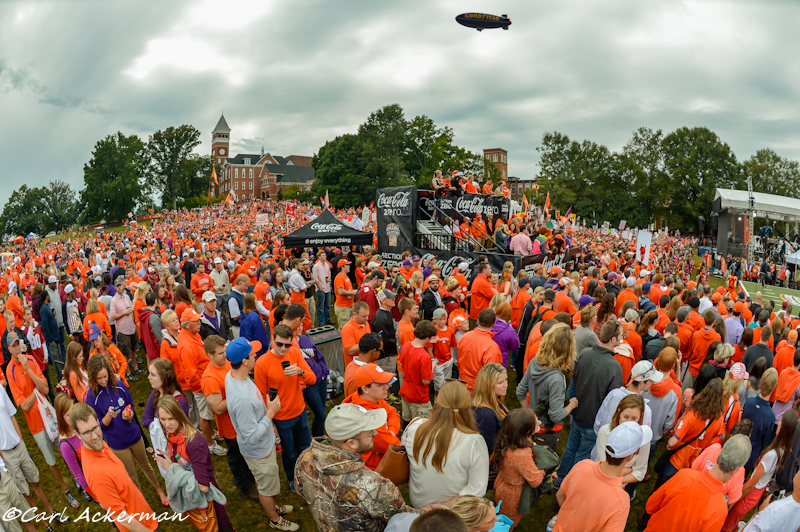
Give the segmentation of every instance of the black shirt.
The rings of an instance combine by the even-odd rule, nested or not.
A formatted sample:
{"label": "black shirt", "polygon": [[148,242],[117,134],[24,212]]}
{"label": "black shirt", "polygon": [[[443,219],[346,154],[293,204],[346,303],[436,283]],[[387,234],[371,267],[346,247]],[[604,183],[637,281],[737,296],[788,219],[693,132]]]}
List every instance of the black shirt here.
{"label": "black shirt", "polygon": [[750,372],[754,364],[759,358],[764,357],[766,360],[767,368],[773,367],[773,360],[774,356],[772,350],[766,345],[762,344],[759,342],[749,347],[744,354],[742,361],[745,365],[748,372]]}

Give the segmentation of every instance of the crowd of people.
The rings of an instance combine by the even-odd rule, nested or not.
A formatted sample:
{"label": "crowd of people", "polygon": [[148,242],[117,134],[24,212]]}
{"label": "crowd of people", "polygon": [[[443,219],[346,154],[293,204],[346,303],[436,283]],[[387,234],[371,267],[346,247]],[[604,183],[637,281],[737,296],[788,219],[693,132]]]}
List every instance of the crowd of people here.
{"label": "crowd of people", "polygon": [[[293,506],[280,498],[282,484],[305,499],[320,531],[510,530],[531,512],[547,512],[548,529],[570,532],[625,530],[633,498],[646,499],[645,512],[635,517],[647,531],[792,531],[800,527],[800,435],[797,410],[800,397],[800,354],[796,350],[800,322],[790,306],[740,292],[737,281],[716,290],[709,286],[707,265],[694,266],[695,241],[667,236],[654,239],[646,265],[629,239],[576,227],[545,224],[519,217],[508,221],[512,235],[539,235],[540,248],[580,247],[576,262],[515,272],[512,261],[496,272],[486,255],[445,272],[436,259],[404,253],[399,263],[386,264],[375,247],[284,249],[279,237],[319,213],[300,204],[287,216],[285,202],[263,202],[243,212],[214,209],[170,212],[147,228],[135,224],[118,233],[79,235],[49,243],[27,242],[7,250],[0,320],[4,393],[0,393],[0,502],[14,507],[44,507],[55,526],[69,518],[56,511],[39,483],[41,475],[29,452],[38,450],[72,508],[83,498],[117,514],[140,516],[116,524],[121,531],[159,530],[159,522],[143,493],[154,493],[163,506],[186,515],[199,530],[234,530],[237,519],[216,479],[224,475],[247,497],[260,503],[270,529],[298,530]],[[335,397],[336,377],[307,331],[323,324],[338,328],[344,357],[343,396]],[[129,386],[145,376],[152,391],[141,409]],[[19,407],[38,449],[27,449],[15,416]],[[252,209],[271,213],[272,226],[254,226]],[[553,511],[534,505],[545,494],[555,495]],[[34,529],[33,524],[7,521],[8,530]],[[63,459],[73,479],[63,479],[56,459]],[[226,457],[227,470],[215,465],[211,455]],[[508,406],[509,392],[519,401],[519,409]],[[361,216],[359,209],[338,216]],[[407,482],[407,498],[397,487]]]}

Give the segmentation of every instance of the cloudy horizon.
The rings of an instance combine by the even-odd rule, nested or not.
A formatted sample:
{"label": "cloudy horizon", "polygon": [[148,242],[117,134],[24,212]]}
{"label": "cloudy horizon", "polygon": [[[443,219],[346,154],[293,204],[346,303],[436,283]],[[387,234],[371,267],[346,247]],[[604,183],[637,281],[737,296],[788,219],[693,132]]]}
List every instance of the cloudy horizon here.
{"label": "cloudy horizon", "polygon": [[[33,1],[0,0],[0,112],[4,126],[0,132],[5,175],[0,191],[2,204],[19,185],[40,186],[59,178],[78,191],[83,188],[83,169],[97,141],[118,131],[147,139],[156,130],[189,123],[202,132],[198,153],[209,154],[211,132],[223,111],[231,130],[231,152],[258,153],[313,155],[327,141],[355,130],[373,111],[392,103],[401,104],[408,118],[424,114],[455,131],[455,143],[475,152],[499,146],[509,151],[509,174],[530,179],[537,173],[538,147],[545,132],[558,131],[576,140],[590,139],[618,151],[641,126],[670,132],[679,127],[707,126],[729,145],[741,162],[762,148],[772,148],[781,156],[800,160],[800,66],[795,26],[800,16],[800,3],[785,1],[654,1],[474,2],[409,0],[395,3],[253,0],[148,2],[88,0]],[[455,16],[470,10],[509,15],[511,29],[476,31],[456,24]]]}

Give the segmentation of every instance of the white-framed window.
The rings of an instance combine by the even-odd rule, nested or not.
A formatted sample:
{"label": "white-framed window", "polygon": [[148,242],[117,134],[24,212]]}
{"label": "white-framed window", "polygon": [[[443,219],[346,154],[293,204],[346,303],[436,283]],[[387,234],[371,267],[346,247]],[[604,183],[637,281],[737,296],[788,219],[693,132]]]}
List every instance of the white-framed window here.
{"label": "white-framed window", "polygon": [[250,194],[250,199],[253,199],[253,194]]}
{"label": "white-framed window", "polygon": [[491,161],[491,155],[486,155],[485,157],[487,161]]}
{"label": "white-framed window", "polygon": [[493,162],[498,162],[498,156],[497,154],[493,154]]}
{"label": "white-framed window", "polygon": [[238,190],[239,189],[238,184],[239,186],[238,180],[235,184],[235,190]]}
{"label": "white-framed window", "polygon": [[253,178],[253,169],[250,169],[249,172],[249,177],[252,178]]}
{"label": "white-framed window", "polygon": [[238,178],[238,169],[239,168],[235,169],[235,177]]}
{"label": "white-framed window", "polygon": [[251,159],[247,158],[244,159],[244,164],[246,165],[250,165],[250,163]]}
{"label": "white-framed window", "polygon": [[251,180],[249,183],[249,189],[252,190],[253,188],[253,183]]}
{"label": "white-framed window", "polygon": [[502,177],[505,178],[506,176],[506,171],[504,168],[502,171]]}

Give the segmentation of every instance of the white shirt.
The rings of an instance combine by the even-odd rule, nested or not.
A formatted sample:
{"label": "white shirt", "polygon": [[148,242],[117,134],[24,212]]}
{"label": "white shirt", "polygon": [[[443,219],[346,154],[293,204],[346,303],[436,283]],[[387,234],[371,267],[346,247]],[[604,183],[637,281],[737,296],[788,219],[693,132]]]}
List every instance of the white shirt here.
{"label": "white shirt", "polygon": [[[632,473],[637,480],[641,482],[644,478],[647,472],[650,449],[650,443],[648,442],[640,447],[637,455],[625,463],[625,467],[632,467]],[[596,455],[592,461],[599,462],[606,460],[606,455],[605,451],[606,443],[611,431],[610,424],[602,426],[597,435],[596,444]]]}
{"label": "white shirt", "polygon": [[428,419],[411,423],[402,436],[401,443],[406,449],[410,463],[409,496],[413,507],[421,508],[429,504],[446,501],[460,495],[474,495],[482,498],[487,491],[489,470],[489,452],[482,434],[465,434],[455,430],[453,434],[442,473],[438,472],[430,463],[433,452],[428,455],[427,467],[425,467],[414,458],[413,449],[415,433]]}
{"label": "white shirt", "polygon": [[800,525],[800,504],[790,494],[788,497],[769,504],[765,510],[757,514],[753,520],[745,527],[744,532],[794,532]]}
{"label": "white shirt", "polygon": [[[600,429],[605,425],[610,424],[613,416],[620,402],[625,396],[634,394],[636,392],[630,392],[624,386],[611,391],[605,398],[595,418],[594,427],[595,433],[599,434]],[[644,398],[645,406],[645,410],[643,423],[651,428],[652,420],[652,412],[648,404],[649,400]]]}
{"label": "white shirt", "polygon": [[300,292],[304,292],[307,288],[304,277],[302,273],[296,269],[292,269],[289,275],[289,284],[293,292],[299,293]]}
{"label": "white shirt", "polygon": [[0,390],[0,450],[6,451],[12,449],[18,445],[20,441],[19,435],[17,433],[11,419],[17,412],[17,408],[10,400],[5,390]]}
{"label": "white shirt", "polygon": [[698,313],[702,316],[705,311],[713,307],[714,306],[710,299],[709,298],[704,296],[700,300],[699,308],[698,309]]}

